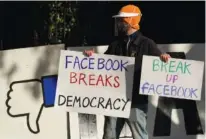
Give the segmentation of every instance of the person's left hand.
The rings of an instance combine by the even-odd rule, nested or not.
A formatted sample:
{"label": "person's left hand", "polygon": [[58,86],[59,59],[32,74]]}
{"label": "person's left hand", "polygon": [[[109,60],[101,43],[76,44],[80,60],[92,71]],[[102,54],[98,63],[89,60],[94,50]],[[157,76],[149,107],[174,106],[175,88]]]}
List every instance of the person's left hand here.
{"label": "person's left hand", "polygon": [[162,54],[161,53],[160,58],[163,62],[168,62],[169,58],[171,58],[171,56],[170,55],[165,53],[166,54]]}

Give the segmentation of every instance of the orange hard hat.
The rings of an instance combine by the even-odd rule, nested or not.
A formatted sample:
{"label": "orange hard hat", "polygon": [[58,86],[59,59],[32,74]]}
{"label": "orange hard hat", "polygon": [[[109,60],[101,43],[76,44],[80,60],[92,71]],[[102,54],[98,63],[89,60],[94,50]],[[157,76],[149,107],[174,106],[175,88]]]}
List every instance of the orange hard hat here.
{"label": "orange hard hat", "polygon": [[139,23],[141,19],[142,14],[139,8],[139,7],[129,4],[131,5],[127,5],[123,7],[122,7],[118,14],[119,15],[112,16],[115,18],[123,18],[123,20],[127,23],[133,28],[138,30],[140,28]]}

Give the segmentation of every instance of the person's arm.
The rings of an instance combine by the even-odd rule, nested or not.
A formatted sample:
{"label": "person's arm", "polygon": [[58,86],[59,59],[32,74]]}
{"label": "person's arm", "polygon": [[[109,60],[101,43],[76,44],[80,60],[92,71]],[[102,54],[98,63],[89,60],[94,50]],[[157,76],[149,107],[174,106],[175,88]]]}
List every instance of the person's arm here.
{"label": "person's arm", "polygon": [[155,42],[152,40],[150,40],[148,46],[149,44],[149,54],[152,56],[159,56],[163,54],[164,54],[157,46]]}
{"label": "person's arm", "polygon": [[[84,54],[87,56],[92,56],[94,52],[94,49],[90,50],[84,50]],[[111,52],[112,46],[110,44],[107,49],[104,53],[105,54],[110,54]]]}
{"label": "person's arm", "polygon": [[111,44],[110,44],[107,49],[104,53],[105,54],[111,54],[112,47]]}
{"label": "person's arm", "polygon": [[[117,42],[114,42],[110,44],[107,49],[104,53],[105,54],[113,54],[113,50],[115,49],[116,43]],[[94,49],[92,50],[85,50],[84,53],[86,56],[90,56],[94,53]]]}
{"label": "person's arm", "polygon": [[169,54],[165,53],[164,53],[157,47],[156,43],[152,40],[150,40],[148,46],[149,44],[149,54],[152,56],[156,56],[160,57],[160,58],[163,62],[167,62],[169,58],[171,58]]}

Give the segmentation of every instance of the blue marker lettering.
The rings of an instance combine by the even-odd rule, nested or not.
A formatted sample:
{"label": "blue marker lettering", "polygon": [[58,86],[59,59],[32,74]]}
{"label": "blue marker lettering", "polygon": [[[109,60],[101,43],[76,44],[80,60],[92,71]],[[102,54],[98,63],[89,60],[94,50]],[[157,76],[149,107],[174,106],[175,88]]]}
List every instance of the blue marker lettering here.
{"label": "blue marker lettering", "polygon": [[[172,86],[171,89],[171,94],[172,96],[176,96],[177,87],[176,86]],[[173,94],[173,92],[174,92],[174,93]]]}
{"label": "blue marker lettering", "polygon": [[88,66],[84,66],[83,68],[83,65],[84,61],[88,59],[87,58],[83,58],[81,61],[81,69],[85,69],[89,67]]}
{"label": "blue marker lettering", "polygon": [[72,63],[73,62],[69,61],[68,60],[69,57],[73,57],[74,56],[66,56],[65,64],[65,68],[69,67],[68,66],[68,63]]}
{"label": "blue marker lettering", "polygon": [[198,90],[197,89],[191,88],[190,91],[190,95],[189,95],[192,99],[192,96],[195,96],[197,99],[197,95],[194,93]]}
{"label": "blue marker lettering", "polygon": [[73,67],[74,70],[76,66],[76,63],[78,67],[80,70],[80,64],[78,56],[76,56],[75,59]]}
{"label": "blue marker lettering", "polygon": [[149,83],[147,82],[143,84],[141,88],[142,89],[142,93],[144,93],[145,89],[149,89],[148,88]]}
{"label": "blue marker lettering", "polygon": [[151,90],[152,91],[154,92],[152,93],[155,93],[154,84],[151,84],[149,89],[148,92],[149,94]]}
{"label": "blue marker lettering", "polygon": [[180,87],[178,90],[177,95],[178,97],[182,97],[184,94],[182,92],[182,96],[180,96],[181,90],[184,88]]}
{"label": "blue marker lettering", "polygon": [[112,69],[113,66],[112,59],[108,59],[106,63],[105,68],[107,71],[111,69]]}
{"label": "blue marker lettering", "polygon": [[94,65],[93,67],[94,63],[94,58],[89,58],[89,69],[94,69]]}
{"label": "blue marker lettering", "polygon": [[148,94],[153,92],[154,93],[159,95],[160,97],[160,95],[167,96],[171,96],[181,98],[198,98],[197,94],[197,90],[199,89],[189,88],[177,87],[173,85],[174,86],[166,85],[160,85],[162,84],[158,85],[150,84],[147,82],[143,83],[145,84],[141,84],[141,93],[148,93]]}
{"label": "blue marker lettering", "polygon": [[168,88],[169,86],[168,85],[164,85],[164,89],[163,93],[164,95],[168,95],[170,94],[165,92],[170,90]]}
{"label": "blue marker lettering", "polygon": [[182,88],[184,98],[186,98],[187,91],[187,87],[186,89]]}
{"label": "blue marker lettering", "polygon": [[104,67],[104,61],[106,61],[102,58],[98,58],[98,69],[103,69]]}
{"label": "blue marker lettering", "polygon": [[160,95],[162,93],[160,92],[159,94],[158,89],[159,87],[163,85],[157,85],[156,92],[156,93]]}
{"label": "blue marker lettering", "polygon": [[127,60],[124,64],[122,60],[121,59],[121,66],[120,67],[122,72],[123,68],[126,72],[127,70],[127,68],[125,67],[128,62]]}
{"label": "blue marker lettering", "polygon": [[[113,66],[113,70],[118,70],[120,66],[120,64],[118,60],[114,60]],[[115,67],[116,67],[116,68],[115,69]]]}

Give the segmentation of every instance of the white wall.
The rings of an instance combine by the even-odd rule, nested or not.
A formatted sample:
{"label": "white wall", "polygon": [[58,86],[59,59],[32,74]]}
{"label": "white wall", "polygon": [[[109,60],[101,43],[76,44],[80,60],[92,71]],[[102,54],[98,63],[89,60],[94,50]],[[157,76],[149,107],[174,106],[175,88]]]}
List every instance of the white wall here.
{"label": "white wall", "polygon": [[[57,74],[58,67],[59,51],[60,49],[64,49],[64,45],[55,45],[51,46],[45,46],[29,48],[1,51],[0,54],[0,86],[1,84],[0,93],[0,139],[74,139],[102,139],[103,129],[104,117],[99,115],[96,116],[73,113],[69,113],[69,117],[66,112],[61,112],[54,108],[46,108],[40,109],[43,103],[43,100],[41,82],[32,79],[41,79],[42,76]],[[157,137],[153,137],[153,131],[156,113],[156,109],[158,101],[158,97],[150,97],[148,116],[148,131],[150,135],[150,139],[203,139],[205,135],[199,135],[189,136],[186,134],[183,115],[183,111],[180,109],[173,109],[171,117],[172,121],[171,132],[170,136]],[[205,44],[173,44],[171,45],[159,45],[160,49],[167,51],[178,52],[182,51],[186,53],[187,59],[205,61]],[[203,83],[202,100],[196,102],[203,129],[205,132],[205,86]],[[126,136],[130,139],[131,133],[126,125],[122,132],[121,137]],[[99,46],[94,48],[97,53],[102,53],[106,50],[107,46]],[[10,96],[9,106],[10,104],[12,106],[9,112],[14,116],[8,115],[6,102]],[[18,82],[12,85],[13,90],[7,96],[11,83],[15,81],[26,81],[24,82]],[[69,50],[82,51],[86,48],[84,47],[69,48]],[[155,121],[160,123],[163,121]],[[28,127],[32,128],[30,131]]]}
{"label": "white wall", "polygon": [[[45,46],[28,48],[0,51],[0,116],[0,139],[67,139],[67,120],[66,114],[58,111],[57,109],[43,108],[42,113],[40,108],[43,103],[43,100],[41,83],[32,80],[33,79],[40,79],[44,75],[48,75],[57,74],[58,67],[58,62],[60,49],[64,49],[64,45],[55,45],[51,46]],[[12,90],[8,96],[12,98],[8,102],[11,107],[9,111],[14,117],[9,116],[7,112],[8,108],[5,103],[8,98],[7,94],[10,89],[10,84],[15,81],[19,81],[12,86]],[[32,131],[38,132],[37,123],[38,123],[40,131],[36,134],[31,132],[28,128],[28,121],[29,121],[30,125]],[[23,116],[23,114],[28,114],[29,114],[29,120],[26,119],[28,116]],[[40,117],[38,122],[38,115],[41,111]],[[31,80],[30,83],[26,80]]]}

